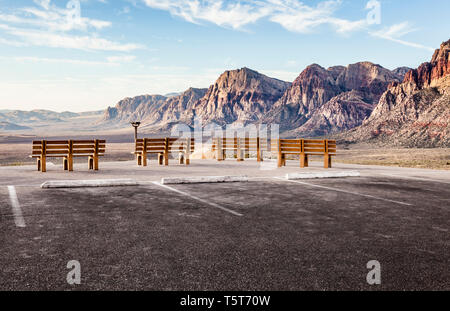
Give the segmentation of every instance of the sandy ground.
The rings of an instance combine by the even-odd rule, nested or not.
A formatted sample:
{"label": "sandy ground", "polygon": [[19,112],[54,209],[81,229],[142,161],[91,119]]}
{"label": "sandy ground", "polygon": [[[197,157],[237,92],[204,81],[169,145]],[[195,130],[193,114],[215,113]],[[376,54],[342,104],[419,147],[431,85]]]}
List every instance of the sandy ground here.
{"label": "sandy ground", "polygon": [[444,170],[450,170],[450,148],[418,149],[416,148],[412,149],[400,148],[396,149],[392,148],[379,148],[375,149],[355,148],[356,149],[343,150],[339,151],[339,154],[334,161],[341,163],[368,165],[377,165],[403,167],[439,169]]}
{"label": "sandy ground", "polygon": [[[370,165],[377,165],[401,167],[421,168],[425,168],[445,170],[450,170],[450,148],[420,149],[392,148],[378,148],[374,149],[369,146],[354,146],[349,149],[339,148],[339,154],[333,161],[340,163]],[[31,151],[31,143],[0,143],[0,166],[14,166],[34,163],[34,160],[29,158]],[[134,147],[132,143],[109,143],[107,146],[107,154],[101,161],[124,161],[133,160],[132,152]],[[60,159],[51,159],[52,162],[59,163]],[[78,159],[78,161],[86,161],[83,159]]]}

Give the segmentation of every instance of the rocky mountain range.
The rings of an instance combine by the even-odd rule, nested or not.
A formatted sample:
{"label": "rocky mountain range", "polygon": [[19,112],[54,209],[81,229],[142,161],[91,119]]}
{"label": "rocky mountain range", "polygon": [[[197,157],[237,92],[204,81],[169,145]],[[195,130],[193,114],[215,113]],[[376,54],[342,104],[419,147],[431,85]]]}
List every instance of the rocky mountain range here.
{"label": "rocky mountain range", "polygon": [[223,125],[238,122],[246,124],[256,122],[262,118],[271,108],[276,101],[284,94],[290,83],[271,78],[247,68],[224,72],[209,89],[199,89],[191,88],[178,95],[170,97],[155,95],[148,95],[125,99],[121,101],[113,108],[108,108],[103,117],[102,122],[119,122],[123,123],[135,120],[141,120],[145,127],[161,131],[169,129],[172,124],[182,122],[192,126],[195,115],[201,117],[205,123],[214,122]]}
{"label": "rocky mountain range", "polygon": [[368,119],[364,121],[362,125],[341,136],[345,139],[354,142],[366,141],[408,146],[433,147],[450,147],[450,40],[441,44],[440,49],[436,50],[430,62],[423,63],[419,68],[408,71],[402,83],[393,82],[383,94],[378,104]]}
{"label": "rocky mountain range", "polygon": [[45,110],[25,111],[0,111],[1,130],[19,130],[44,122],[62,123],[77,119],[80,123],[80,116],[87,115],[98,118],[92,125],[92,129],[121,129],[129,127],[129,121],[142,121],[141,131],[147,133],[167,133],[175,124],[182,123],[192,126],[195,117],[201,117],[205,123],[214,122],[222,126],[235,123],[250,124],[279,124],[283,137],[308,137],[335,136],[342,140],[350,142],[368,141],[413,146],[449,146],[450,95],[450,67],[449,58],[450,40],[441,45],[430,61],[413,70],[405,66],[390,70],[370,62],[361,62],[344,66],[335,66],[326,69],[316,64],[309,65],[292,83],[272,78],[247,68],[226,71],[207,89],[190,88],[183,93],[170,93],[166,95],[143,95],[124,99],[102,112],[76,114],[69,112],[57,113]]}
{"label": "rocky mountain range", "polygon": [[136,120],[141,120],[146,131],[166,131],[179,122],[192,125],[195,116],[201,117],[205,123],[212,122],[222,125],[237,123],[247,124],[252,123],[280,124],[283,132],[287,135],[298,135],[315,136],[333,133],[352,128],[361,124],[363,120],[369,116],[379,99],[390,83],[401,81],[406,70],[404,67],[391,71],[367,61],[346,66],[338,66],[325,69],[318,65],[314,64],[306,68],[295,81],[291,83],[268,77],[248,68],[226,71],[207,89],[189,89],[180,95],[168,98],[160,95],[147,95],[124,99],[115,106],[107,109],[101,122],[124,124]]}
{"label": "rocky mountain range", "polygon": [[379,99],[390,83],[403,80],[402,70],[391,71],[380,66],[369,62],[360,62],[346,67],[338,66],[326,69],[316,64],[310,66],[305,69],[280,99],[274,105],[268,116],[263,119],[263,123],[277,123],[281,125],[281,131],[287,131],[287,136],[320,136],[343,131],[360,125],[365,118],[369,116]]}

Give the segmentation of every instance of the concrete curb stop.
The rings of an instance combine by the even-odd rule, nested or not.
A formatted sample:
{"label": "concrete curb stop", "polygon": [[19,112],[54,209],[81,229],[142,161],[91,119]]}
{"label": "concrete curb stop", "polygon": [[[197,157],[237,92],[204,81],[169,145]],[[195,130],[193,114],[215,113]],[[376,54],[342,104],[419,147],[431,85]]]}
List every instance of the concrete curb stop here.
{"label": "concrete curb stop", "polygon": [[286,175],[286,180],[310,179],[333,178],[354,177],[359,177],[361,176],[360,172],[356,171],[344,171],[340,172],[332,172],[310,173],[291,173]]}
{"label": "concrete curb stop", "polygon": [[54,188],[72,188],[95,187],[106,187],[129,186],[136,186],[140,184],[138,182],[131,179],[111,179],[107,180],[69,180],[51,181],[47,181],[42,184],[41,188],[45,189]]}
{"label": "concrete curb stop", "polygon": [[197,177],[180,177],[164,178],[160,181],[163,185],[172,184],[187,184],[208,183],[216,183],[239,182],[248,182],[248,176],[199,176]]}

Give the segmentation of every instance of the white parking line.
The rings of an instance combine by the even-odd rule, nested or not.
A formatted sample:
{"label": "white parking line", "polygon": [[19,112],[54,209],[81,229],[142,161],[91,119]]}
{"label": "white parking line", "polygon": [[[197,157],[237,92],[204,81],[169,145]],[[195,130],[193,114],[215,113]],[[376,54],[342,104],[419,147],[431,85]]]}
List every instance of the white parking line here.
{"label": "white parking line", "polygon": [[230,213],[236,216],[242,217],[243,215],[239,213],[211,202],[209,202],[205,200],[190,194],[171,187],[162,184],[158,182],[151,182],[154,184],[171,191],[184,195],[201,202],[203,203],[219,209],[226,212]]}
{"label": "white parking line", "polygon": [[381,175],[398,178],[401,179],[407,179],[420,180],[424,181],[435,182],[447,184],[450,184],[450,182],[443,181],[439,180],[432,179],[422,178],[407,176],[393,175],[395,174],[378,173]]}
{"label": "white parking line", "polygon": [[291,180],[283,179],[285,178],[273,177],[279,180],[306,185],[309,186],[319,188],[340,192],[356,195],[370,198],[385,201],[402,205],[411,206],[413,205],[408,203],[407,203],[388,199],[380,197],[374,196],[346,190],[330,187],[303,182],[299,181]]}
{"label": "white parking line", "polygon": [[14,186],[8,186],[9,196],[10,196],[10,200],[12,207],[12,211],[14,216],[14,220],[17,227],[22,228],[26,227],[25,223],[20,206],[15,188]]}

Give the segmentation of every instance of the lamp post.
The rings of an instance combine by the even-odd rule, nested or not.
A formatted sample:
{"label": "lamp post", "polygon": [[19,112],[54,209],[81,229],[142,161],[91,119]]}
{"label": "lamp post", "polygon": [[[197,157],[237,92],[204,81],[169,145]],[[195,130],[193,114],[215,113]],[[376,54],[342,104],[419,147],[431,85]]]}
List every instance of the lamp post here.
{"label": "lamp post", "polygon": [[135,133],[135,141],[137,140],[138,136],[138,128],[141,124],[141,122],[130,122],[133,127],[134,127]]}

